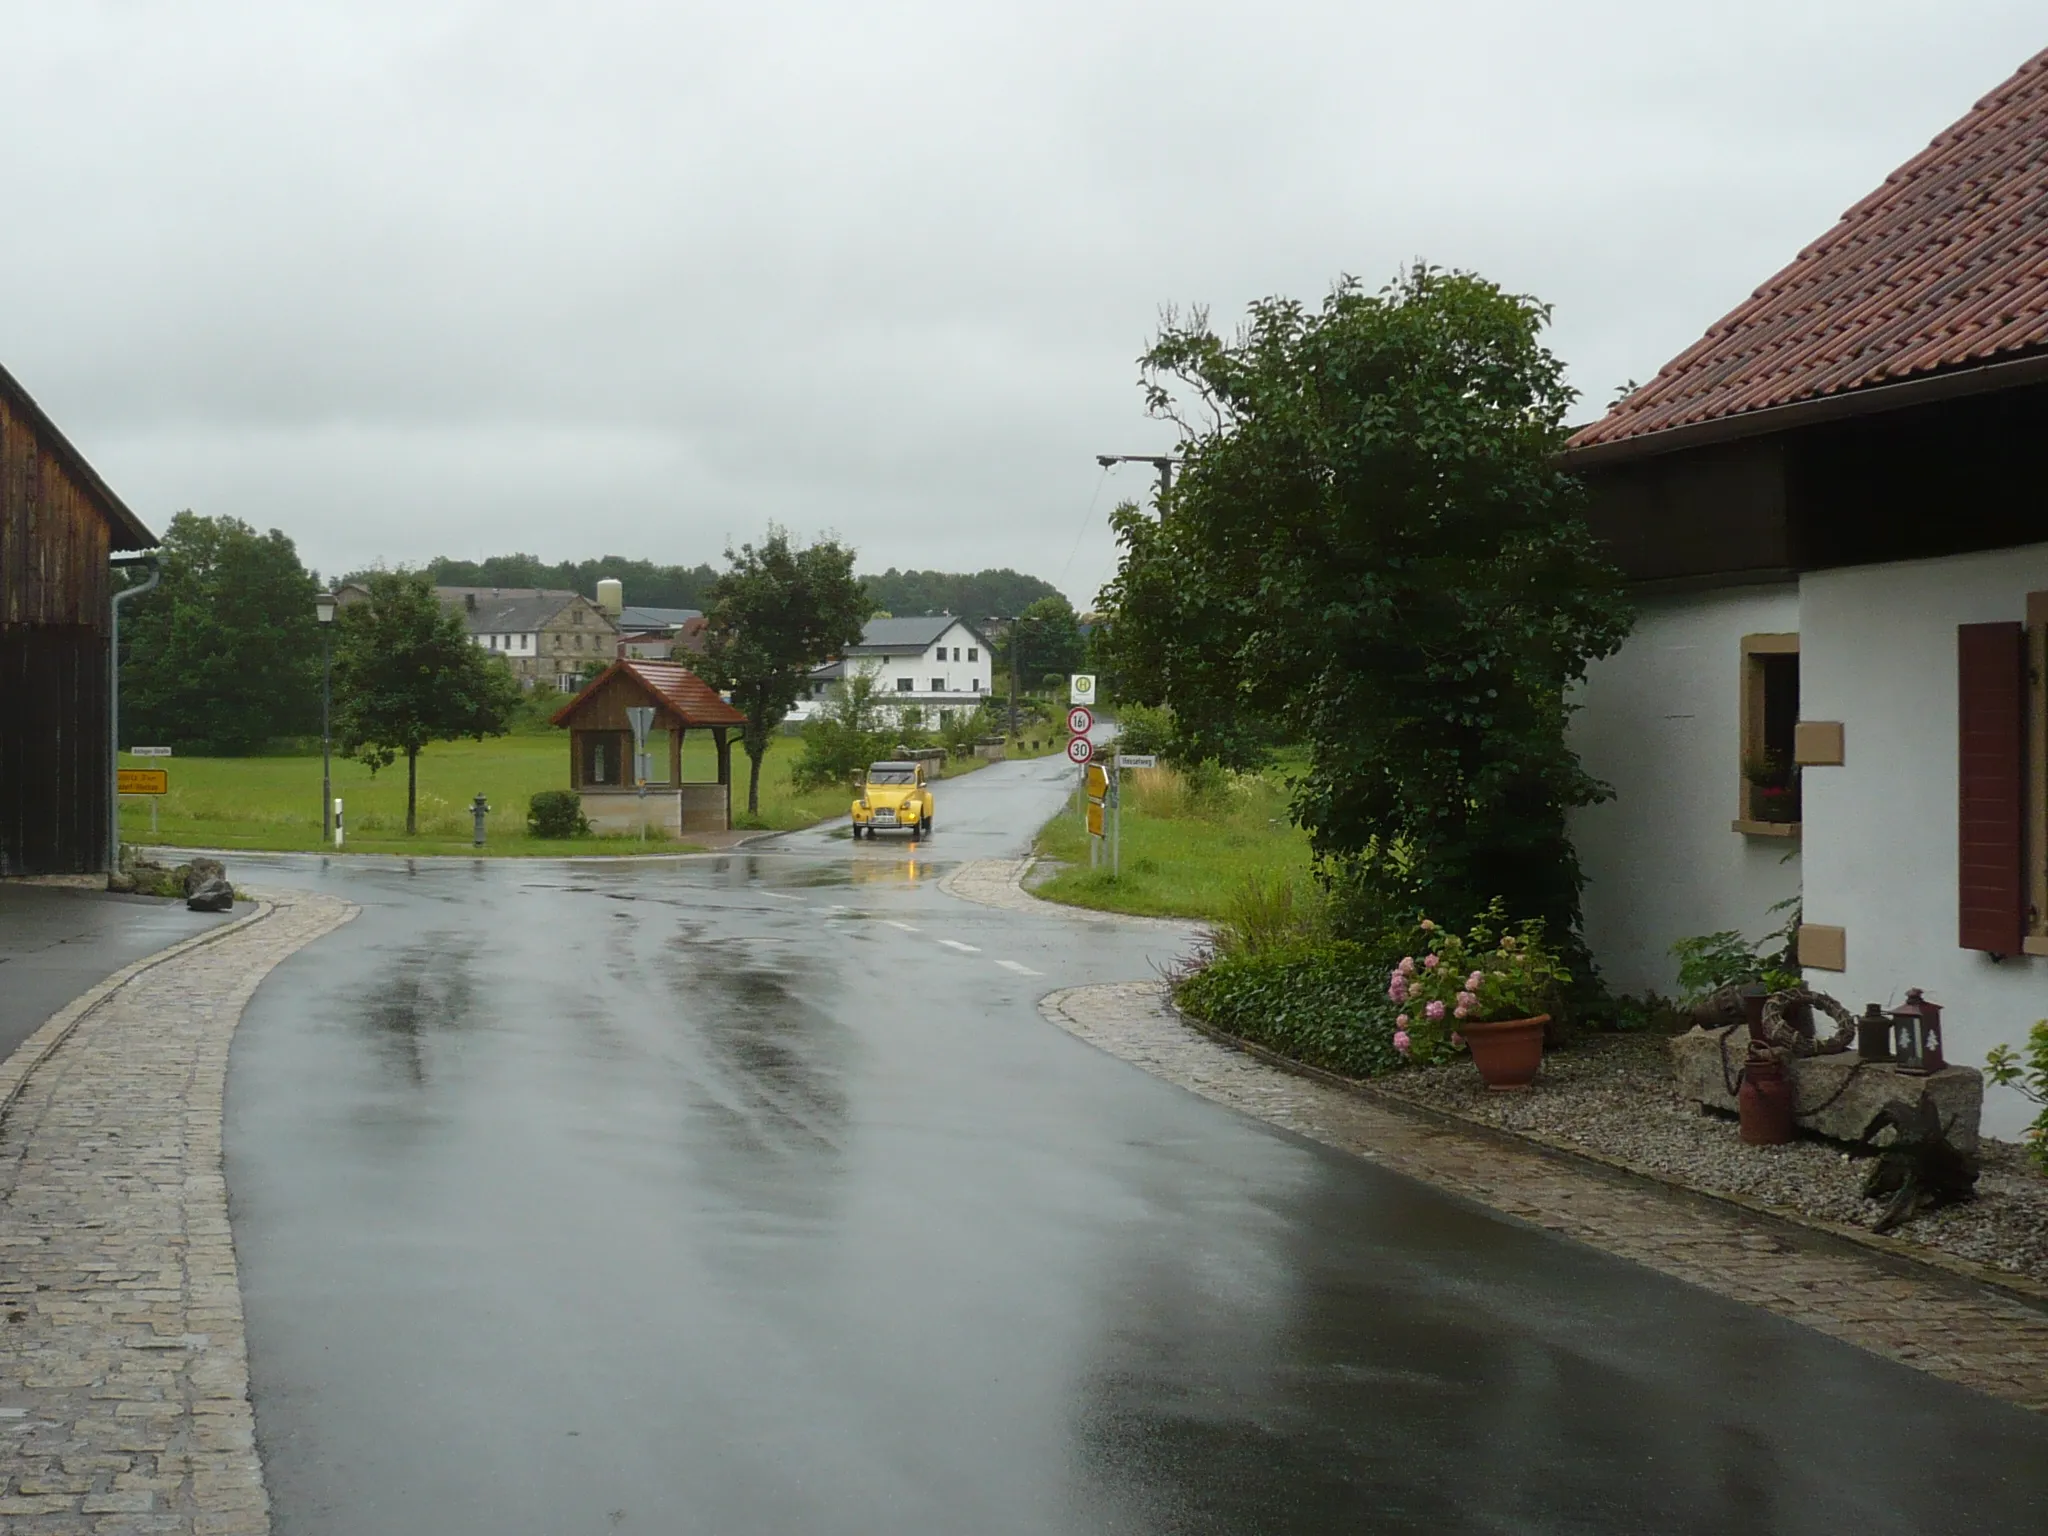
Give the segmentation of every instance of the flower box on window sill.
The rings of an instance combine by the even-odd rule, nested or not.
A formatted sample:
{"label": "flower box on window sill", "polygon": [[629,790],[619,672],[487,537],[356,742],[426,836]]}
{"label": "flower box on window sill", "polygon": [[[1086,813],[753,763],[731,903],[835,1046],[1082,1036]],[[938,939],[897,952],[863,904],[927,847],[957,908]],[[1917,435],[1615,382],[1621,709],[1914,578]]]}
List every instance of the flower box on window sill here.
{"label": "flower box on window sill", "polygon": [[1731,830],[1747,836],[1778,838],[1798,838],[1801,834],[1801,823],[1797,821],[1784,822],[1757,820],[1737,818],[1731,822]]}

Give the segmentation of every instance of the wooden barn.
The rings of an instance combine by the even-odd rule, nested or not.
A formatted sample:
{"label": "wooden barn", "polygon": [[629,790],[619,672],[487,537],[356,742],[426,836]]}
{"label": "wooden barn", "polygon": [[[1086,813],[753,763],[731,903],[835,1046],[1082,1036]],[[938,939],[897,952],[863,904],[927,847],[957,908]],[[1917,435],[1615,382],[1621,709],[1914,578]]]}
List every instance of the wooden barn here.
{"label": "wooden barn", "polygon": [[152,548],[157,542],[5,369],[0,369],[0,875],[95,872],[106,868],[112,753],[109,732],[111,554]]}

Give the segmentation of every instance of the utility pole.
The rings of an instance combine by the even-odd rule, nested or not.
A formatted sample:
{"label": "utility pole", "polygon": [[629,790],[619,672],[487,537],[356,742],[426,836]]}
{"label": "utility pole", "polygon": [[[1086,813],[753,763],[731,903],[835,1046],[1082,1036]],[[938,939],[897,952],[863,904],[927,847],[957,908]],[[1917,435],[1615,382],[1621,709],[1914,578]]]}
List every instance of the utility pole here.
{"label": "utility pole", "polygon": [[1018,736],[1020,727],[1019,700],[1019,655],[1022,639],[1021,625],[1036,621],[1024,615],[1005,616],[988,615],[989,626],[1007,625],[1006,638],[1010,652],[1010,685],[1008,730],[1011,737]]}
{"label": "utility pole", "polygon": [[331,684],[331,634],[338,604],[337,594],[322,591],[315,598],[316,620],[321,632],[323,648],[322,743],[321,841],[324,848],[332,836],[332,814],[330,748]]}
{"label": "utility pole", "polygon": [[1170,456],[1098,454],[1096,458],[1099,465],[1106,469],[1125,462],[1148,463],[1155,467],[1159,475],[1159,499],[1162,506],[1166,497],[1170,492],[1173,468],[1184,461]]}
{"label": "utility pole", "polygon": [[161,566],[158,554],[147,553],[142,555],[113,557],[109,564],[115,567],[142,566],[146,571],[146,579],[113,592],[110,602],[109,673],[109,748],[107,798],[109,819],[108,838],[109,873],[120,869],[119,789],[120,720],[119,709],[120,685],[120,620],[122,604],[155,589],[161,581]]}

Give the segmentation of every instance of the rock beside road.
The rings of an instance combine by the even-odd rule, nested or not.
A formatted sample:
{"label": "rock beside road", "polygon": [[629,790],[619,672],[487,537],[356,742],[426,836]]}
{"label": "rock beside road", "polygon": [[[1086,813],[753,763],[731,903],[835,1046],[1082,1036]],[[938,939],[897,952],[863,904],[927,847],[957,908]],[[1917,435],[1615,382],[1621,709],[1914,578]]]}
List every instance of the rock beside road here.
{"label": "rock beside road", "polygon": [[234,893],[229,883],[222,877],[212,876],[203,880],[193,888],[186,901],[189,910],[207,912],[227,912],[233,907]]}

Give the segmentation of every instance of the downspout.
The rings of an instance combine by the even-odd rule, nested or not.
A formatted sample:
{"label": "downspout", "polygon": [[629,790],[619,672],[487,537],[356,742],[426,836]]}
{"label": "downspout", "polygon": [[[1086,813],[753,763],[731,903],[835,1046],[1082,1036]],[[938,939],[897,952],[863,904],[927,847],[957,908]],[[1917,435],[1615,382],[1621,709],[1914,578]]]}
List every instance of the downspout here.
{"label": "downspout", "polygon": [[143,582],[127,586],[113,593],[111,600],[109,675],[110,679],[109,708],[110,742],[108,793],[109,818],[108,845],[108,873],[118,872],[120,843],[118,778],[119,770],[119,636],[121,604],[155,589],[160,584],[161,570],[158,556],[152,553],[128,557],[114,556],[109,563],[117,567],[140,565],[147,569],[147,577]]}

